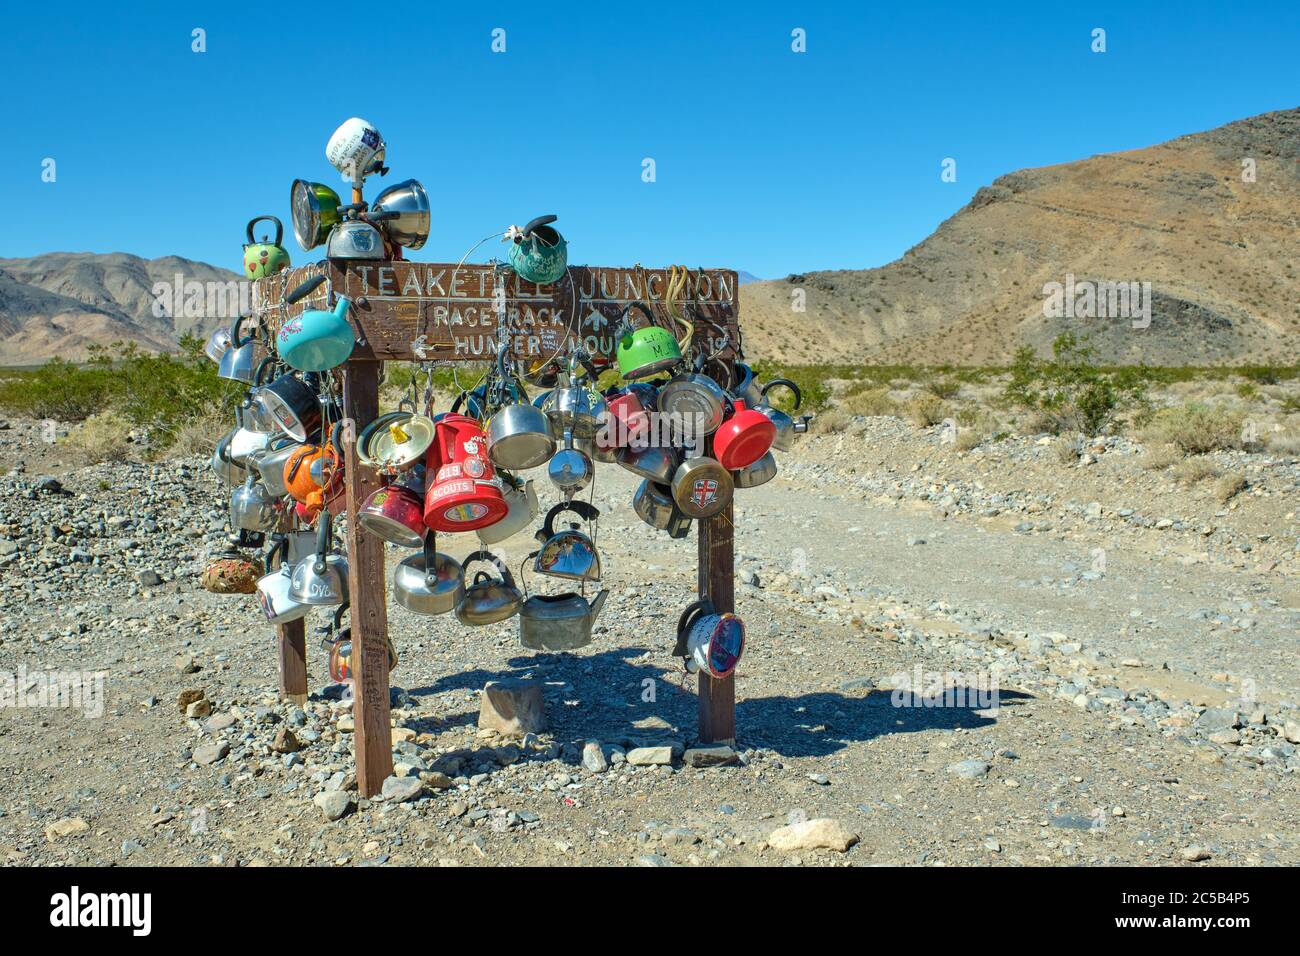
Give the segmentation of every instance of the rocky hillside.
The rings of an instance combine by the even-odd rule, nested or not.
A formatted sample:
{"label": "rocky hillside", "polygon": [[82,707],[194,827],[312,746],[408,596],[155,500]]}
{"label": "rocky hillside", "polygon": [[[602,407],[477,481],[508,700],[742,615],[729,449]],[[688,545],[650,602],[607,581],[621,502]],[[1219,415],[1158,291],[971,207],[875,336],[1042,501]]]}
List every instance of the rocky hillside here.
{"label": "rocky hillside", "polygon": [[[1300,108],[1260,115],[1154,146],[1005,175],[976,193],[971,202],[896,261],[877,269],[818,272],[743,286],[741,311],[748,355],[794,361],[1003,363],[1022,343],[1044,349],[1063,328],[1089,333],[1107,360],[1159,364],[1213,364],[1246,361],[1295,361],[1300,352],[1300,278],[1297,274],[1297,227],[1300,223]],[[1137,328],[1126,318],[1046,318],[1044,284],[1065,283],[1072,274],[1076,282],[1150,282],[1152,304],[1149,327]],[[790,322],[792,294],[798,288],[806,293],[806,321]],[[1254,159],[1254,182],[1243,181],[1243,160]]]}
{"label": "rocky hillside", "polygon": [[[24,259],[0,259],[0,365],[36,364],[52,357],[85,358],[89,346],[126,340],[155,351],[172,348],[183,332],[205,335],[213,326],[236,314],[229,306],[238,296],[225,296],[227,283],[238,281],[238,274],[175,256],[147,260],[130,254],[52,253]],[[224,295],[222,301],[208,301],[206,284],[187,309],[183,297],[178,308],[170,296],[163,309],[155,310],[155,286],[162,282],[171,290],[179,274],[184,282],[214,283]]]}

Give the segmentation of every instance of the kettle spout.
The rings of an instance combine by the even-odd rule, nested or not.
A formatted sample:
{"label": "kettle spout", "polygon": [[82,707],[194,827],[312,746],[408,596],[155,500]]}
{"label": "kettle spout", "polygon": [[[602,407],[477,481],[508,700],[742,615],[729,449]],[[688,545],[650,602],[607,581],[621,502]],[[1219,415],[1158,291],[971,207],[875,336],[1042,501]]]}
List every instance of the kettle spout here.
{"label": "kettle spout", "polygon": [[602,589],[593,601],[591,605],[590,616],[593,623],[599,615],[608,594],[608,589]]}
{"label": "kettle spout", "polygon": [[334,316],[339,319],[345,319],[350,305],[350,300],[345,296],[340,296],[334,308]]}

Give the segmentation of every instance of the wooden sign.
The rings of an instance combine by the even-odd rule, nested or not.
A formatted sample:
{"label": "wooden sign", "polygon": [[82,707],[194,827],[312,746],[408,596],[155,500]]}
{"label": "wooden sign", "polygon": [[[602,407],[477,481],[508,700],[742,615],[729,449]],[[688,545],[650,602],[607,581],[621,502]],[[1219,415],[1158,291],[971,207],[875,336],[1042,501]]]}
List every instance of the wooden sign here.
{"label": "wooden sign", "polygon": [[[670,279],[669,269],[571,267],[556,284],[541,286],[522,280],[510,270],[492,266],[388,261],[322,261],[255,282],[254,312],[273,334],[289,319],[306,308],[327,309],[327,284],[292,306],[283,305],[284,295],[311,277],[324,274],[337,295],[347,295],[356,305],[351,315],[361,334],[353,359],[456,361],[490,361],[505,336],[515,357],[549,357],[575,340],[597,360],[612,360],[616,345],[615,330],[623,309],[634,300],[648,303],[659,321],[672,329],[664,300]],[[695,345],[721,357],[734,357],[739,337],[737,322],[738,279],[733,270],[691,269],[675,305],[695,323]]]}

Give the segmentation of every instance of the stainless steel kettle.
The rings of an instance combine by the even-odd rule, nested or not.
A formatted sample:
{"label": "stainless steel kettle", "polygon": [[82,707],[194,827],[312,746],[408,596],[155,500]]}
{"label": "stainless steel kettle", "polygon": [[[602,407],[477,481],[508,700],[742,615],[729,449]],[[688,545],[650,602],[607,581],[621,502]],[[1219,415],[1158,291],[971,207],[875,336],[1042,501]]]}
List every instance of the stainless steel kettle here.
{"label": "stainless steel kettle", "polygon": [[562,578],[596,582],[601,578],[601,561],[592,538],[578,529],[576,522],[566,529],[555,531],[555,518],[566,511],[572,511],[590,524],[599,518],[600,511],[589,503],[581,501],[568,501],[557,504],[548,512],[544,526],[535,536],[542,546],[537,553],[534,566],[536,572]]}
{"label": "stainless steel kettle", "polygon": [[499,558],[487,551],[481,550],[468,555],[462,563],[462,575],[472,562],[483,561],[493,564],[498,570],[500,577],[494,580],[486,571],[479,571],[470,584],[464,586],[464,593],[455,609],[456,618],[463,624],[476,626],[493,624],[507,619],[518,612],[523,602],[523,597],[507,567]]}
{"label": "stainless steel kettle", "polygon": [[304,558],[295,565],[292,572],[289,595],[293,600],[314,606],[331,606],[345,603],[349,598],[347,557],[331,552],[332,536],[332,524],[330,512],[326,509],[321,515],[318,532],[316,553]]}
{"label": "stainless steel kettle", "polygon": [[590,604],[583,595],[572,592],[556,595],[535,594],[527,597],[520,610],[520,639],[523,647],[534,650],[565,651],[582,647],[591,643],[593,626],[608,595],[608,590],[602,590]]}

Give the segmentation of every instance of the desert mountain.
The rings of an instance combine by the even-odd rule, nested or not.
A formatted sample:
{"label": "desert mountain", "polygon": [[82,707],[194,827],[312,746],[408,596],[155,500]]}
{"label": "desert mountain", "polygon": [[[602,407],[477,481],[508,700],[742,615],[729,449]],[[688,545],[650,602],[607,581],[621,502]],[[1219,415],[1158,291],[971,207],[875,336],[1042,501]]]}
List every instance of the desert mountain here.
{"label": "desert mountain", "polygon": [[[898,260],[875,269],[817,272],[743,285],[741,315],[749,357],[814,362],[1004,363],[1020,344],[1030,344],[1044,352],[1060,330],[1088,333],[1104,359],[1122,363],[1181,364],[1300,361],[1300,165],[1300,108],[1252,117],[1155,146],[1003,175]],[[1084,317],[1084,284],[1150,282],[1150,324],[1106,308],[1107,317]],[[1067,290],[1072,275],[1078,309],[1045,317],[1045,285],[1055,282]],[[804,290],[806,314],[791,312],[796,291]]]}
{"label": "desert mountain", "polygon": [[[238,274],[175,256],[147,260],[129,254],[53,253],[24,259],[0,259],[0,365],[35,364],[55,356],[73,359],[85,358],[89,346],[125,340],[152,350],[171,349],[185,331],[204,336],[218,323],[231,321],[223,315],[230,309],[187,308],[170,296],[162,315],[155,314],[155,286],[161,282],[171,288],[180,274],[183,282],[197,281],[225,293],[228,283],[239,281]],[[234,296],[223,296],[223,305],[234,300]]]}

